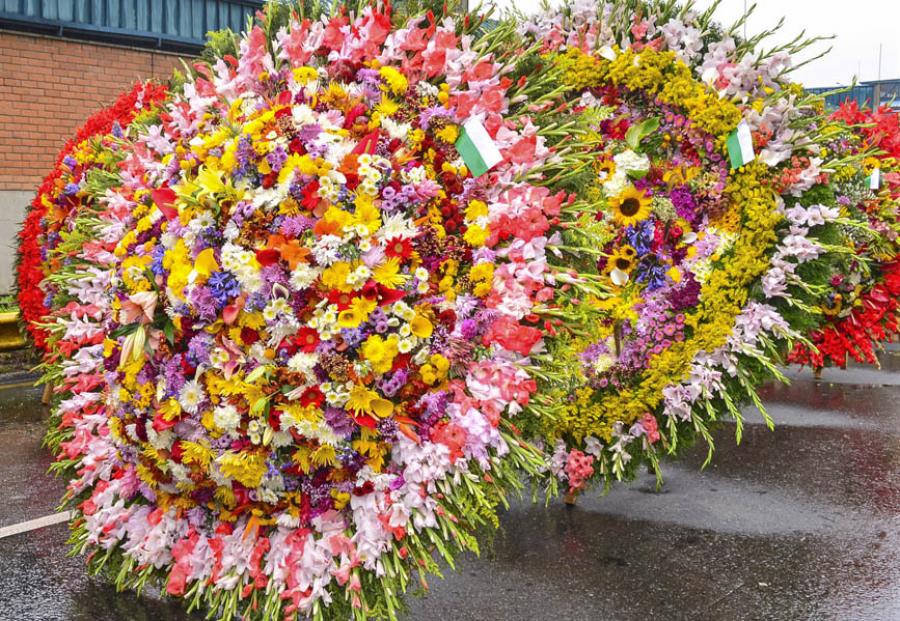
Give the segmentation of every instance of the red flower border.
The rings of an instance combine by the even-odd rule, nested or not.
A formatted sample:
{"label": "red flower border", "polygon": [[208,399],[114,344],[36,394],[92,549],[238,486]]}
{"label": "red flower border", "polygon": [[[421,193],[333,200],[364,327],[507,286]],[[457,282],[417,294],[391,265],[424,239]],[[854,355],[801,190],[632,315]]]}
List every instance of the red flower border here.
{"label": "red flower border", "polygon": [[[832,321],[808,336],[818,351],[812,351],[799,343],[788,356],[788,362],[806,365],[818,369],[831,365],[845,368],[850,359],[860,363],[879,365],[876,353],[879,343],[894,341],[900,334],[900,254],[890,262],[879,266],[880,281],[860,297],[860,303],[848,316]],[[829,118],[853,125],[863,125],[856,129],[868,146],[874,146],[885,153],[885,157],[900,158],[900,115],[887,107],[882,107],[877,110],[861,109],[854,101],[845,103]]]}
{"label": "red flower border", "polygon": [[120,95],[112,105],[101,110],[89,118],[57,155],[53,169],[44,179],[30,205],[22,226],[18,234],[17,263],[17,294],[21,318],[36,346],[42,350],[46,350],[47,332],[37,325],[49,312],[44,303],[45,296],[39,285],[45,276],[45,267],[41,257],[41,246],[45,225],[46,208],[43,203],[43,198],[54,193],[61,173],[60,164],[67,155],[71,154],[77,145],[90,137],[110,133],[116,123],[125,128],[140,110],[135,107],[140,98],[143,107],[162,101],[168,96],[168,88],[164,85],[147,82],[135,84],[130,90]]}

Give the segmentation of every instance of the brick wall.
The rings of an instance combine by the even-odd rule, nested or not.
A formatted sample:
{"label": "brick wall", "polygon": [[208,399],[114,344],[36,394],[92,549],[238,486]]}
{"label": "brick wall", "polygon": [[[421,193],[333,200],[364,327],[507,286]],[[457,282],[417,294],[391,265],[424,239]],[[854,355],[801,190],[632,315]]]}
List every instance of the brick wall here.
{"label": "brick wall", "polygon": [[0,31],[0,293],[12,291],[15,238],[26,207],[44,176],[48,173],[60,149],[91,114],[112,103],[119,94],[128,89],[137,81],[153,77],[166,78],[181,63],[176,55],[145,50]]}
{"label": "brick wall", "polygon": [[90,114],[113,102],[118,94],[127,89],[136,81],[153,77],[168,78],[173,68],[181,66],[177,56],[164,53],[0,31],[0,190],[34,190],[49,170],[58,151]]}

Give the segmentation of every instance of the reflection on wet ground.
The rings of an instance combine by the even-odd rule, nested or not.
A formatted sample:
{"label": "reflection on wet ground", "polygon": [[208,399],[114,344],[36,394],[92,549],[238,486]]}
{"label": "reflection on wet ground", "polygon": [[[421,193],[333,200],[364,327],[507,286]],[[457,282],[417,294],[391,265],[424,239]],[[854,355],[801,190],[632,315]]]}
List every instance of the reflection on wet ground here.
{"label": "reflection on wet ground", "polygon": [[[433,578],[427,596],[411,598],[407,621],[558,620],[793,620],[797,619],[900,620],[900,353],[895,349],[882,357],[882,370],[853,368],[845,372],[827,371],[820,383],[807,371],[791,370],[793,385],[767,387],[764,402],[779,427],[771,433],[751,409],[741,446],[734,446],[734,426],[724,426],[717,434],[717,453],[710,468],[699,470],[706,453],[699,447],[678,461],[665,464],[666,484],[659,492],[649,474],[604,496],[587,495],[573,508],[518,503],[503,518],[501,531],[486,544],[480,558],[467,557],[442,580]],[[182,620],[200,618],[153,597],[118,592],[99,580],[86,577],[81,560],[64,557],[66,528],[58,526],[0,540],[0,619],[55,621]],[[7,497],[0,507],[0,526],[48,514],[55,504],[64,486],[43,474],[51,460],[40,447],[41,427],[40,390],[0,391],[0,483]]]}

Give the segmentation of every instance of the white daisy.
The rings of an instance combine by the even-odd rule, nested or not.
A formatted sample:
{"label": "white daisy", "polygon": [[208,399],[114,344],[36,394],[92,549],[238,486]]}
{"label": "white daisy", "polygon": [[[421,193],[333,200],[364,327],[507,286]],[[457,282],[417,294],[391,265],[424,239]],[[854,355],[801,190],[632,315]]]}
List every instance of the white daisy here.
{"label": "white daisy", "polygon": [[197,380],[192,380],[185,383],[180,392],[178,401],[184,411],[194,414],[198,411],[199,405],[205,398],[205,394],[203,389]]}

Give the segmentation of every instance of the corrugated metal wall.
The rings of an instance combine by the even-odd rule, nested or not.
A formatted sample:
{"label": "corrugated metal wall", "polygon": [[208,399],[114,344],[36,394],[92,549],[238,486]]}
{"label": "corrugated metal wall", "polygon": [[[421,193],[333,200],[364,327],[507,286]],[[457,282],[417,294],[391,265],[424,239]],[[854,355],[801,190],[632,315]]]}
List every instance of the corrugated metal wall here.
{"label": "corrugated metal wall", "polygon": [[226,28],[239,31],[244,28],[247,16],[253,14],[263,3],[259,1],[245,0],[0,0],[0,22],[15,26],[32,24],[38,28],[55,28],[61,33],[70,30],[157,40],[160,45],[169,42],[201,46],[208,31]]}

